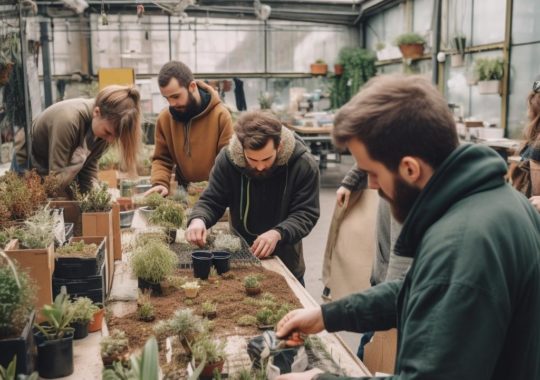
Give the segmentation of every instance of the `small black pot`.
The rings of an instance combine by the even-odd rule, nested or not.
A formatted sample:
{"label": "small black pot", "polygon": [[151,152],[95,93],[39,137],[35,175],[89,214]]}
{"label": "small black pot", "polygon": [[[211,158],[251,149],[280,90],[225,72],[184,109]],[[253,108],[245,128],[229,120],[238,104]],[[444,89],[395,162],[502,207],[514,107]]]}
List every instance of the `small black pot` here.
{"label": "small black pot", "polygon": [[229,271],[230,269],[230,259],[231,255],[229,252],[223,251],[213,251],[213,257],[212,261],[213,265],[216,269],[217,273],[220,275]]}
{"label": "small black pot", "polygon": [[152,294],[155,295],[161,295],[162,293],[161,284],[159,283],[153,283],[145,280],[141,278],[138,278],[138,288],[142,290],[150,289]]}
{"label": "small black pot", "polygon": [[199,278],[204,280],[208,279],[209,274],[212,263],[213,254],[208,251],[194,251],[192,254],[192,262],[194,274],[194,277]]}
{"label": "small black pot", "polygon": [[72,374],[74,370],[73,361],[73,335],[71,332],[61,339],[53,340],[46,340],[40,331],[34,334],[37,342],[38,358],[38,370],[40,377],[47,378],[53,378],[64,377]]}
{"label": "small black pot", "polygon": [[70,326],[74,328],[73,339],[76,340],[82,339],[88,336],[88,322],[83,323],[79,322],[73,322]]}
{"label": "small black pot", "polygon": [[173,228],[166,230],[167,240],[167,242],[169,245],[174,243],[176,240],[177,233],[177,229]]}

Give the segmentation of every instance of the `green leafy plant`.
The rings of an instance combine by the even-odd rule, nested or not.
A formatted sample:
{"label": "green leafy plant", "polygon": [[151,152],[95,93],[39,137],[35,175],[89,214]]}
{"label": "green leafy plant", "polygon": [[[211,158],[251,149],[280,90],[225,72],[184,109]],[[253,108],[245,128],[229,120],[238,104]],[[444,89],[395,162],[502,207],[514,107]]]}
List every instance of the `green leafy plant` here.
{"label": "green leafy plant", "polygon": [[215,317],[215,316],[217,312],[217,304],[210,301],[206,301],[201,304],[201,305],[203,316],[205,316],[211,319],[211,318]]}
{"label": "green leafy plant", "polygon": [[92,320],[94,313],[98,311],[99,307],[93,304],[92,300],[86,297],[78,297],[76,300],[72,301],[69,307],[72,309],[72,323],[79,323],[83,324],[88,323]]}
{"label": "green leafy plant", "polygon": [[412,32],[410,33],[405,33],[398,36],[395,40],[395,44],[396,46],[412,44],[425,44],[426,40],[420,35],[416,33]]}
{"label": "green leafy plant", "polygon": [[150,194],[143,198],[142,199],[141,204],[142,206],[146,206],[151,209],[155,209],[166,201],[160,194],[154,192]]}
{"label": "green leafy plant", "polygon": [[127,368],[119,362],[115,362],[112,368],[103,370],[102,375],[102,380],[159,380],[159,359],[157,342],[155,337],[151,337],[146,343],[140,356],[131,356],[129,368]]}
{"label": "green leafy plant", "polygon": [[45,189],[41,183],[41,177],[33,170],[28,172],[22,177],[13,172],[6,172],[0,179],[0,225],[7,225],[10,220],[24,220],[28,218],[45,203],[46,199]]}
{"label": "green leafy plant", "polygon": [[147,281],[154,283],[158,283],[174,272],[178,264],[178,258],[175,253],[170,250],[167,245],[162,242],[154,240],[150,240],[147,244],[135,248],[130,261],[131,267],[136,276]]}
{"label": "green leafy plant", "polygon": [[205,335],[198,338],[191,348],[193,357],[196,364],[206,361],[207,364],[212,364],[217,363],[225,359],[225,342],[220,340],[216,342],[209,337]]}
{"label": "green leafy plant", "polygon": [[123,362],[127,361],[127,357],[129,350],[129,341],[124,331],[121,331],[117,329],[114,329],[109,336],[103,337],[100,343],[100,351],[102,359],[104,363],[111,364],[118,361]]}
{"label": "green leafy plant", "polygon": [[154,307],[151,302],[151,290],[147,290],[143,291],[139,290],[138,292],[137,305],[138,305],[137,312],[137,316],[139,320],[145,321],[149,322],[155,320],[154,311]]}
{"label": "green leafy plant", "polygon": [[166,279],[170,286],[171,286],[177,289],[182,289],[182,287],[188,280],[186,276],[171,275],[166,277]]}
{"label": "green leafy plant", "polygon": [[499,80],[503,79],[504,71],[504,62],[502,58],[477,58],[475,62],[474,70],[480,81]]}
{"label": "green leafy plant", "polygon": [[80,202],[80,207],[82,212],[106,212],[112,209],[112,205],[111,201],[112,197],[108,190],[108,184],[103,183],[96,187],[92,187],[89,191],[84,194],[80,192],[77,184],[76,183],[72,185],[72,191],[74,195],[76,200]]}
{"label": "green leafy plant", "polygon": [[86,244],[83,239],[76,242],[74,241],[56,249],[55,254],[62,257],[81,257],[88,258],[95,257],[97,252],[97,245],[94,243]]}
{"label": "green leafy plant", "polygon": [[38,373],[34,372],[28,376],[24,375],[17,375],[16,368],[17,358],[15,355],[12,360],[6,368],[0,365],[0,379],[3,380],[38,380]]}
{"label": "green leafy plant", "polygon": [[148,221],[152,224],[158,225],[162,227],[169,228],[181,228],[184,217],[184,209],[180,204],[169,201],[165,201],[164,203],[160,204],[150,216]]}
{"label": "green leafy plant", "polygon": [[325,60],[324,60],[320,58],[316,59],[315,63],[318,64],[326,64]]}
{"label": "green leafy plant", "polygon": [[0,251],[0,288],[0,339],[13,335],[19,334],[27,323],[32,310],[35,297],[35,288],[26,271],[21,271],[17,264],[11,261],[4,252]]}
{"label": "green leafy plant", "polygon": [[57,340],[66,336],[66,334],[73,333],[74,329],[69,326],[72,321],[75,311],[71,306],[68,296],[65,291],[65,287],[62,287],[61,293],[56,296],[53,305],[45,305],[42,310],[42,314],[47,323],[42,325],[35,323],[35,327],[42,333],[46,340]]}

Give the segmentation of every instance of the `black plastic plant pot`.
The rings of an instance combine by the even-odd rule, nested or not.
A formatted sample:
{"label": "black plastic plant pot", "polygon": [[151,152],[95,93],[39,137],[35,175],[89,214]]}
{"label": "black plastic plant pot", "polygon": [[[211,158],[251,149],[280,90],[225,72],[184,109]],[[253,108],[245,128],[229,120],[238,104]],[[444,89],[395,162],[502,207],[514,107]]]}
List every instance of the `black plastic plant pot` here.
{"label": "black plastic plant pot", "polygon": [[132,223],[135,211],[136,210],[130,210],[126,211],[120,211],[120,227],[123,228],[130,228]]}
{"label": "black plastic plant pot", "polygon": [[27,323],[19,336],[5,339],[0,339],[0,365],[7,368],[14,356],[17,356],[16,374],[30,374],[34,369],[34,337],[32,331],[32,327],[34,323],[35,313],[33,310]]}
{"label": "black plastic plant pot", "polygon": [[82,339],[88,336],[88,322],[84,323],[77,322],[71,323],[71,327],[74,327],[73,339],[76,340]]}
{"label": "black plastic plant pot", "polygon": [[156,295],[161,295],[162,291],[160,283],[155,283],[142,279],[143,278],[138,278],[138,288],[142,290],[150,289],[151,290],[151,294]]}
{"label": "black plastic plant pot", "polygon": [[44,336],[38,331],[35,336],[37,342],[38,360],[38,370],[40,377],[47,378],[53,378],[64,377],[72,374],[74,370],[73,359],[73,334],[71,333],[60,339],[54,340],[45,340]]}
{"label": "black plastic plant pot", "polygon": [[171,228],[166,230],[167,239],[167,243],[169,244],[173,244],[176,240],[177,233],[177,229],[173,228]]}
{"label": "black plastic plant pot", "polygon": [[209,273],[212,265],[212,261],[213,255],[210,251],[194,251],[192,254],[192,262],[194,274],[194,277],[204,280],[208,279]]}
{"label": "black plastic plant pot", "polygon": [[212,258],[213,265],[216,269],[217,273],[220,275],[229,271],[230,269],[230,259],[231,255],[229,252],[225,251],[213,251],[213,260]]}

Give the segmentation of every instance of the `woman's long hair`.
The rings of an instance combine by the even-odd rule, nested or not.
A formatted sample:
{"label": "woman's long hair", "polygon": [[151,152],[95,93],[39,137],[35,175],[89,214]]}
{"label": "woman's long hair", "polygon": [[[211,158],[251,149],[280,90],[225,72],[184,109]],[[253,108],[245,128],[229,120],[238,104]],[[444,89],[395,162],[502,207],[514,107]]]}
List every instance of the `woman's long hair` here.
{"label": "woman's long hair", "polygon": [[99,107],[100,113],[102,117],[112,122],[115,129],[120,152],[121,168],[130,173],[135,173],[137,165],[137,158],[141,148],[142,140],[140,97],[139,91],[135,87],[115,85],[111,85],[102,89],[98,94],[95,100],[95,107]]}
{"label": "woman's long hair", "polygon": [[531,143],[537,140],[540,133],[540,92],[536,92],[532,91],[528,97],[528,115],[529,123],[525,129],[525,137],[527,141],[527,144]]}

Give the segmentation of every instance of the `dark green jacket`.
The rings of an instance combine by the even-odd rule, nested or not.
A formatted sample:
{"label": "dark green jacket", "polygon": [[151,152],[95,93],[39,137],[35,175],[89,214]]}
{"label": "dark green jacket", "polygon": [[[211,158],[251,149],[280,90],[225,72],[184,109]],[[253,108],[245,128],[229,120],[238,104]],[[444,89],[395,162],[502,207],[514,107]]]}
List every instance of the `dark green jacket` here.
{"label": "dark green jacket", "polygon": [[271,229],[277,229],[281,234],[282,238],[276,247],[274,254],[280,257],[289,270],[298,278],[303,276],[305,269],[301,239],[309,234],[319,217],[319,170],[316,162],[303,143],[288,129],[283,128],[281,138],[283,146],[277,157],[273,171],[263,178],[252,177],[249,173],[241,144],[235,134],[226,149],[222,149],[211,172],[208,187],[203,193],[193,209],[188,222],[196,218],[203,219],[207,227],[214,225],[223,214],[229,206],[232,226],[251,246],[257,236]]}
{"label": "dark green jacket", "polygon": [[[358,332],[385,330],[394,327],[398,327],[398,349],[394,379],[501,379],[540,379],[540,215],[523,196],[505,183],[506,164],[489,147],[466,145],[454,151],[435,173],[417,199],[403,227],[396,250],[415,259],[404,281],[384,283],[359,294],[322,306],[325,326],[330,331],[346,330]],[[324,374],[323,379],[335,378]]]}

